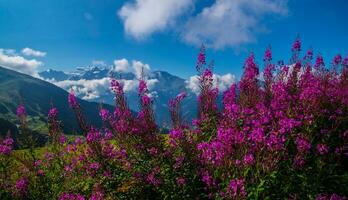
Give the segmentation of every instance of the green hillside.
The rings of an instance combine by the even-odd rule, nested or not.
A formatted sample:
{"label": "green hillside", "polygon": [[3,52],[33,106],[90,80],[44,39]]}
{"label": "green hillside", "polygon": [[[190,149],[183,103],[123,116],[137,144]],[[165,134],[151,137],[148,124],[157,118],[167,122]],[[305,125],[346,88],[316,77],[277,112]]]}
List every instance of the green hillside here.
{"label": "green hillside", "polygon": [[[46,132],[46,116],[52,104],[59,109],[59,116],[63,123],[64,133],[75,134],[79,133],[79,129],[73,112],[69,107],[67,99],[68,99],[68,93],[64,90],[52,84],[42,80],[1,67],[0,68],[0,120],[0,131],[6,130],[10,127],[14,127],[17,122],[16,117],[16,108],[22,102],[25,106],[29,117],[31,128],[39,132],[44,133]],[[80,103],[87,120],[97,126],[100,126],[102,122],[99,117],[98,110],[101,105],[97,103],[93,103],[82,100],[79,100]],[[102,106],[112,111],[112,106],[104,105]],[[7,133],[1,132],[2,136]]]}

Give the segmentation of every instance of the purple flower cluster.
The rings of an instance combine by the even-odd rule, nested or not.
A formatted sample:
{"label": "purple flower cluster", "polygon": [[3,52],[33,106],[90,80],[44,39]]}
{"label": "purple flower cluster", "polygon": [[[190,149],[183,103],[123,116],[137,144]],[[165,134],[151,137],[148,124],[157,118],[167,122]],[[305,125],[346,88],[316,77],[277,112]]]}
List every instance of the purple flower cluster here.
{"label": "purple flower cluster", "polygon": [[48,115],[49,118],[55,119],[57,117],[58,113],[58,109],[54,107],[50,109]]}
{"label": "purple flower cluster", "polygon": [[29,183],[27,178],[25,177],[21,177],[23,178],[18,179],[15,184],[15,186],[16,192],[17,192],[22,196],[26,196],[26,195],[28,191],[28,185]]}
{"label": "purple flower cluster", "polygon": [[75,109],[79,107],[79,105],[77,99],[73,90],[71,90],[68,96],[68,102],[71,108]]}
{"label": "purple flower cluster", "polygon": [[231,179],[228,189],[228,193],[230,193],[231,197],[234,199],[242,199],[246,198],[247,193],[244,185],[244,180],[242,179],[233,179],[232,181]]}
{"label": "purple flower cluster", "polygon": [[107,121],[109,118],[110,114],[108,110],[106,109],[101,109],[99,112],[99,114],[101,118],[103,121]]}
{"label": "purple flower cluster", "polygon": [[1,154],[5,155],[9,155],[11,153],[13,146],[14,140],[10,137],[9,136],[5,138],[0,145],[0,156]]}
{"label": "purple flower cluster", "polygon": [[17,109],[17,117],[20,118],[25,117],[26,113],[26,108],[25,110],[24,104],[23,106],[22,104],[18,106]]}
{"label": "purple flower cluster", "polygon": [[85,200],[85,199],[84,195],[71,193],[64,193],[60,195],[59,200]]}

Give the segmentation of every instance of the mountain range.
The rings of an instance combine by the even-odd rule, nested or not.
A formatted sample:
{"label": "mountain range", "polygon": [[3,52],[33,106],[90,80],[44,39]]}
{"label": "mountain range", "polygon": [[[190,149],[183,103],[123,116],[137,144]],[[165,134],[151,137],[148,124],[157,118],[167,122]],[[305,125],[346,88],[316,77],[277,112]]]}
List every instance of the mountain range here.
{"label": "mountain range", "polygon": [[[12,133],[17,133],[18,121],[16,117],[16,109],[19,104],[24,104],[28,114],[29,125],[37,132],[47,134],[47,114],[52,105],[58,108],[60,120],[62,121],[64,132],[70,134],[79,134],[80,131],[73,112],[69,107],[68,102],[68,91],[73,89],[78,98],[87,120],[97,127],[101,127],[102,123],[98,111],[101,106],[111,111],[113,110],[114,100],[114,95],[110,88],[110,83],[112,76],[120,81],[124,86],[125,94],[131,110],[135,111],[139,111],[139,101],[137,90],[139,79],[139,74],[137,70],[129,71],[116,71],[114,67],[98,66],[80,67],[71,72],[67,72],[50,69],[45,71],[39,72],[38,78],[11,70],[5,67],[0,66],[0,136],[4,136],[9,129]],[[185,92],[187,97],[183,100],[181,111],[181,115],[184,122],[189,122],[197,116],[197,97],[195,88],[198,88],[196,79],[192,79],[187,80],[163,71],[155,71],[147,70],[144,76],[149,88],[149,92],[153,100],[154,113],[157,123],[162,127],[167,129],[170,125],[170,115],[168,105],[169,100],[176,97],[180,92]],[[217,81],[219,90],[222,82],[222,90],[230,85],[230,82],[223,79],[231,80],[230,76],[226,77],[220,76]]]}
{"label": "mountain range", "polygon": [[[121,81],[124,85],[126,97],[131,109],[135,111],[139,111],[137,88],[139,79],[135,72],[123,72],[115,71],[113,67],[97,66],[90,66],[88,67],[78,67],[75,71],[68,73],[51,69],[38,73],[42,78],[68,91],[73,88],[78,97],[91,102],[101,102],[112,105],[114,104],[114,95],[109,88],[111,77],[113,77]],[[191,91],[187,86],[187,81],[184,79],[164,71],[148,71],[145,77],[149,86],[150,94],[154,101],[155,119],[162,126],[168,126],[170,122],[170,116],[168,106],[169,100],[176,97],[180,92],[185,92],[187,96],[184,101],[182,111],[182,116],[185,121],[191,121],[196,115],[197,111],[196,94]]]}

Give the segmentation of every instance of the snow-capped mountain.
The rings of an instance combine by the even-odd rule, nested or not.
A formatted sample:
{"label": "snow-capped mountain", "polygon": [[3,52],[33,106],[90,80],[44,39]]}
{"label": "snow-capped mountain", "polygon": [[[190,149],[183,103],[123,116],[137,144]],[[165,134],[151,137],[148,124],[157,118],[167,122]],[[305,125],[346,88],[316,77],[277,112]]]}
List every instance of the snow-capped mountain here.
{"label": "snow-capped mountain", "polygon": [[[151,95],[154,101],[155,116],[158,123],[165,127],[170,124],[170,116],[168,106],[169,100],[176,97],[180,92],[185,92],[187,95],[182,105],[182,116],[185,121],[189,122],[196,117],[197,111],[197,94],[200,89],[198,83],[198,76],[192,76],[187,80],[163,71],[151,71],[150,66],[139,61],[132,61],[132,64],[125,59],[115,61],[113,66],[102,66],[94,65],[86,67],[79,67],[75,70],[69,73],[61,71],[49,70],[39,73],[42,78],[68,91],[72,88],[76,95],[81,98],[88,101],[105,103],[114,105],[114,95],[110,89],[110,82],[112,77],[117,79],[123,84],[125,92],[130,108],[136,112],[139,108],[139,101],[137,91],[140,76],[144,76],[148,86]],[[215,86],[221,91],[226,90],[235,80],[234,75],[230,74],[220,75],[214,74],[213,77]]]}
{"label": "snow-capped mountain", "polygon": [[[38,73],[42,78],[53,83],[66,90],[70,90],[72,88],[79,97],[86,100],[94,102],[101,102],[113,105],[114,103],[114,94],[110,91],[109,87],[111,76],[123,82],[126,95],[128,101],[131,109],[137,111],[139,107],[138,104],[139,101],[137,93],[138,79],[135,72],[123,72],[115,71],[113,67],[90,66],[88,67],[78,67],[75,71],[67,73],[67,72],[52,70],[48,70]],[[183,109],[183,118],[188,121],[195,117],[196,111],[195,106],[196,108],[196,95],[187,88],[187,84],[185,79],[176,76],[164,71],[150,71],[145,75],[149,89],[154,100],[154,107],[156,120],[164,126],[168,125],[170,122],[170,117],[168,107],[168,101],[173,98],[181,92],[187,92],[187,97],[184,106],[189,106],[190,109]]]}

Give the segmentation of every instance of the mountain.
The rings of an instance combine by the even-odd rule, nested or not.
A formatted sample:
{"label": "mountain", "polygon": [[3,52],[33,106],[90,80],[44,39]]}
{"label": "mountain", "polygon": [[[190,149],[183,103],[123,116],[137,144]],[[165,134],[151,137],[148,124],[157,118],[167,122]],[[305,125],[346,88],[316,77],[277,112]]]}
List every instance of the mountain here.
{"label": "mountain", "polygon": [[[59,119],[62,120],[64,132],[72,134],[77,133],[80,131],[77,124],[74,113],[69,107],[67,99],[68,99],[68,92],[48,82],[4,68],[0,66],[0,127],[1,135],[7,134],[3,132],[9,129],[14,130],[14,128],[18,122],[16,118],[16,109],[19,104],[23,103],[25,106],[29,117],[30,123],[35,130],[42,133],[47,133],[46,122],[47,118],[47,114],[52,104],[59,110]],[[79,99],[83,112],[85,115],[88,122],[93,122],[93,125],[100,126],[102,125],[99,115],[99,111],[100,103],[90,102]],[[113,107],[109,105],[103,105],[103,107],[112,111]],[[47,74],[62,74],[51,71]]]}
{"label": "mountain", "polygon": [[[109,83],[105,83],[106,85],[99,85],[92,88],[89,86],[100,84],[101,80],[110,77],[115,77],[118,79],[122,79],[127,81],[128,87],[132,86],[134,89],[130,89],[126,92],[126,96],[131,109],[137,111],[139,108],[138,103],[139,101],[137,93],[137,76],[131,72],[115,72],[112,67],[91,66],[87,67],[80,67],[70,74],[64,73],[69,76],[59,84],[55,83],[67,90],[75,86],[80,93],[77,93],[79,97],[92,102],[103,102],[112,105],[114,104],[114,94],[109,89]],[[156,121],[163,126],[167,126],[170,122],[170,116],[168,108],[168,101],[171,99],[176,97],[179,93],[184,92],[188,95],[184,101],[182,110],[183,119],[190,121],[196,116],[197,110],[196,95],[187,88],[186,80],[164,71],[151,71],[145,77],[152,82],[150,89],[152,96],[154,96],[154,106]],[[53,70],[49,70],[53,73],[40,73],[41,77],[47,80],[53,79],[58,80],[55,76],[57,73]],[[103,91],[98,92],[98,96],[90,94],[94,91],[90,90],[97,90],[102,88]],[[65,81],[70,84],[61,84]],[[80,83],[82,79],[84,83]],[[77,81],[75,85],[73,81]],[[87,84],[85,86],[81,84]]]}
{"label": "mountain", "polygon": [[42,77],[45,77],[45,79],[55,80],[56,81],[60,81],[67,80],[69,77],[69,75],[64,72],[51,69],[48,69],[48,70],[41,72],[38,74]]}

